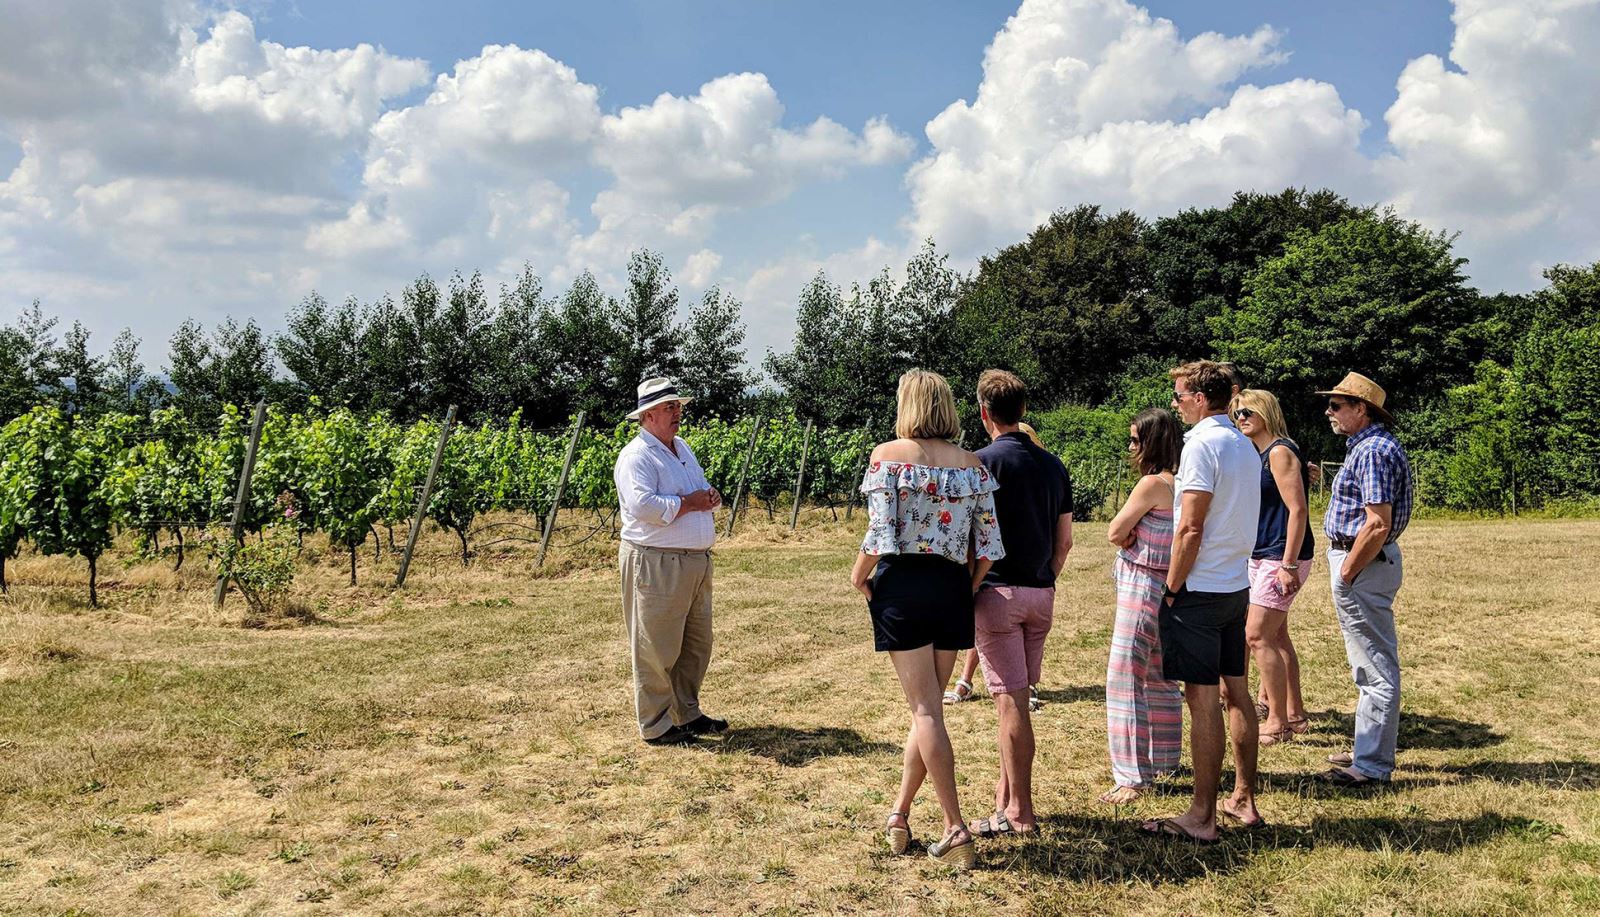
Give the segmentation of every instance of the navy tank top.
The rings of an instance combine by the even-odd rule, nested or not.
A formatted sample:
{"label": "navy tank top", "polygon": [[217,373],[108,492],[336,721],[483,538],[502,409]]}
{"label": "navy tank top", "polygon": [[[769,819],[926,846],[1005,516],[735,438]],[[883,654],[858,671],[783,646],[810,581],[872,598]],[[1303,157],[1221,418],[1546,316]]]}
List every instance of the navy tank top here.
{"label": "navy tank top", "polygon": [[[1289,511],[1283,500],[1270,467],[1270,452],[1281,446],[1289,449],[1300,462],[1300,476],[1304,492],[1309,493],[1309,472],[1301,452],[1293,442],[1284,437],[1272,442],[1261,455],[1261,472],[1260,483],[1261,495],[1257,537],[1252,557],[1259,559],[1281,559],[1285,548]],[[1308,512],[1298,560],[1311,559],[1314,552],[1311,526]]]}

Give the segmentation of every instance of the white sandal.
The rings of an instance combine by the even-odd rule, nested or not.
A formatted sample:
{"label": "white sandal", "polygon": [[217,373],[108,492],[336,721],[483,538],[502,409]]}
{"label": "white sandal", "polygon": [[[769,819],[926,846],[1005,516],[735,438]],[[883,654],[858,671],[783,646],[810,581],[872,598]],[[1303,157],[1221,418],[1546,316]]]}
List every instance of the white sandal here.
{"label": "white sandal", "polygon": [[973,684],[964,679],[958,679],[955,689],[944,692],[943,703],[949,705],[969,700],[973,695]]}

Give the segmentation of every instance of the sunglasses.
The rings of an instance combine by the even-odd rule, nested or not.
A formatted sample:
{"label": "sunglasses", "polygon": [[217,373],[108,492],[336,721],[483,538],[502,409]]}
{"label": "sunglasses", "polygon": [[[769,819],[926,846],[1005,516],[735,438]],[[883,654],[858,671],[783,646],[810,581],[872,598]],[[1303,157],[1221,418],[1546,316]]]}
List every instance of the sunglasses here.
{"label": "sunglasses", "polygon": [[1183,398],[1198,394],[1199,393],[1191,391],[1189,392],[1175,391],[1173,397],[1173,402],[1180,402]]}
{"label": "sunglasses", "polygon": [[1335,413],[1347,407],[1351,406],[1352,402],[1337,400],[1339,399],[1329,399],[1327,404],[1328,410]]}
{"label": "sunglasses", "polygon": [[1237,409],[1233,414],[1233,418],[1237,421],[1247,420],[1256,416],[1256,412],[1251,409],[1245,408]]}
{"label": "sunglasses", "polygon": [[1139,445],[1141,441],[1138,436],[1129,436],[1129,443],[1133,445]]}

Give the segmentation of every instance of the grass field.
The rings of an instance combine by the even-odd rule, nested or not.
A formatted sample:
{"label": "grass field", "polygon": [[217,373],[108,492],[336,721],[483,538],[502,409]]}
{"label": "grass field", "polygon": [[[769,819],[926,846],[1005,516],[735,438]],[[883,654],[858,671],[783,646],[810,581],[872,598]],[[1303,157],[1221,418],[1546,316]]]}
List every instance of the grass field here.
{"label": "grass field", "polygon": [[[83,606],[81,565],[28,556],[10,565],[16,585],[0,605],[0,912],[27,914],[321,913],[1038,913],[1507,914],[1600,912],[1600,536],[1600,522],[1416,522],[1406,536],[1406,584],[1398,604],[1405,678],[1401,762],[1391,787],[1371,795],[1339,795],[1308,780],[1329,752],[1346,746],[1354,697],[1327,594],[1323,560],[1292,616],[1314,728],[1298,742],[1262,751],[1264,833],[1228,830],[1215,848],[1141,839],[1135,820],[1181,810],[1188,784],[1115,812],[1093,801],[1109,780],[1104,744],[1103,675],[1113,600],[1103,525],[1082,525],[1058,598],[1037,722],[1039,838],[985,843],[977,872],[957,876],[918,857],[890,858],[879,834],[897,779],[906,714],[887,659],[872,653],[865,611],[845,577],[858,532],[820,519],[796,534],[756,526],[720,547],[716,588],[716,654],[704,689],[706,708],[733,721],[727,737],[687,749],[648,749],[635,736],[614,573],[594,542],[536,578],[523,550],[487,557],[467,572],[449,562],[443,536],[402,594],[383,588],[394,560],[364,561],[361,587],[342,586],[342,556],[319,557],[299,578],[305,619],[241,629],[237,607],[211,612],[207,571],[192,561],[178,575],[155,563],[106,572],[103,610]],[[986,813],[997,768],[991,705],[985,699],[949,710],[964,807],[971,820]],[[911,817],[919,841],[938,833],[938,812],[929,788]]]}

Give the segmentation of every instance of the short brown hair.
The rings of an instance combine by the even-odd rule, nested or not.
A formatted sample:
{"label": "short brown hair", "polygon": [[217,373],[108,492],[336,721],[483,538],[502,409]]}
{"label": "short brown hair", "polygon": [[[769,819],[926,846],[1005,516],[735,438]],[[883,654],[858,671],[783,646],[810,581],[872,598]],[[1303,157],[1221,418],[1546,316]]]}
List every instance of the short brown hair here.
{"label": "short brown hair", "polygon": [[1200,360],[1183,364],[1169,371],[1169,375],[1175,383],[1182,382],[1192,391],[1200,392],[1207,400],[1209,409],[1224,410],[1231,401],[1233,380],[1222,364],[1208,360]]}
{"label": "short brown hair", "polygon": [[910,369],[900,377],[897,392],[897,412],[895,430],[897,436],[908,439],[927,438],[942,439],[953,442],[960,437],[960,426],[953,395],[947,381],[939,373],[918,369]]}
{"label": "short brown hair", "polygon": [[1133,458],[1140,473],[1145,475],[1177,471],[1180,457],[1182,432],[1176,418],[1170,411],[1160,408],[1148,408],[1136,416],[1132,425],[1139,439]]}
{"label": "short brown hair", "polygon": [[1009,426],[1019,423],[1026,410],[1026,386],[1018,376],[1005,370],[989,369],[982,372],[977,385],[978,400],[995,422]]}

